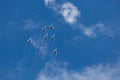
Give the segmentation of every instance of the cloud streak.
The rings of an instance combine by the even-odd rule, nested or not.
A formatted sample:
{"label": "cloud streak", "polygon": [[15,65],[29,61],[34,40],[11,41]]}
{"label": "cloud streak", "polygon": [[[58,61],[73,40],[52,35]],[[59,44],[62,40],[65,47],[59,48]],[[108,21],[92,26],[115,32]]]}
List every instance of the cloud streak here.
{"label": "cloud streak", "polygon": [[75,5],[70,2],[66,2],[61,4],[56,4],[58,3],[54,0],[44,0],[45,2],[45,4],[46,6],[54,11],[55,11],[60,14],[61,14],[61,15],[66,23],[70,24],[71,25],[76,25],[74,24],[80,25],[75,28],[78,29],[82,32],[83,32],[84,35],[91,38],[94,38],[98,36],[98,34],[103,34],[101,35],[109,36],[113,38],[114,36],[113,31],[109,28],[105,26],[106,25],[102,23],[98,23],[93,25],[87,26],[89,27],[84,26],[83,22],[82,24],[78,22],[78,19],[81,18],[81,11],[79,10],[78,9]]}
{"label": "cloud streak", "polygon": [[41,25],[39,24],[34,22],[33,20],[29,19],[24,21],[24,25],[23,26],[25,30],[33,30],[39,27]]}
{"label": "cloud streak", "polygon": [[48,46],[44,39],[40,38],[36,38],[38,39],[34,38],[32,39],[33,41],[33,47],[34,47],[39,50],[39,52],[42,56],[46,56],[47,55],[48,47]]}
{"label": "cloud streak", "polygon": [[97,23],[97,24],[89,26],[90,27],[87,27],[82,24],[79,25],[79,28],[83,33],[85,35],[88,37],[93,38],[93,37],[97,37],[98,33],[100,36],[100,34],[103,35],[108,36],[113,38],[114,37],[114,33],[112,32],[111,28],[102,23]]}
{"label": "cloud streak", "polygon": [[54,5],[55,4],[55,0],[44,0],[45,5],[49,7],[50,6]]}
{"label": "cloud streak", "polygon": [[80,71],[78,71],[68,70],[68,69],[64,67],[60,67],[62,66],[56,62],[48,62],[45,67],[43,71],[40,71],[40,74],[39,74],[37,79],[35,80],[119,80],[120,78],[120,68],[119,70],[120,64],[116,64],[112,66],[108,65],[104,65],[100,64],[98,65],[94,65],[90,67],[87,67]]}

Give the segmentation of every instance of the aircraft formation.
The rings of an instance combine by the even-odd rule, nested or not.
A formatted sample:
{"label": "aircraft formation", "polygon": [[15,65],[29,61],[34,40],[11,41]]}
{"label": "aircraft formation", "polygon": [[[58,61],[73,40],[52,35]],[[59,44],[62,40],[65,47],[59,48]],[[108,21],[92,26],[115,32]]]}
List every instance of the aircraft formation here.
{"label": "aircraft formation", "polygon": [[[54,27],[53,24],[50,25],[47,27],[46,26],[42,27],[41,31],[42,31],[42,33],[44,33],[44,34],[43,36],[42,39],[44,39],[44,40],[51,40],[53,42],[55,41],[55,38],[56,38],[55,33],[52,34],[50,34],[50,32],[54,31]],[[50,52],[55,55],[57,54],[57,48],[55,48]],[[33,41],[31,37],[27,40],[27,43],[29,43],[29,44],[33,44]],[[47,34],[46,32],[48,32]],[[47,28],[49,28],[47,29]],[[51,47],[49,46],[49,47]],[[48,30],[48,31],[47,31]]]}
{"label": "aircraft formation", "polygon": [[[53,56],[57,55],[58,51],[57,47],[56,49],[55,39],[56,41],[55,27],[54,28],[53,24],[52,24],[48,26],[43,26],[39,31],[36,38],[30,37],[30,38],[26,40],[26,44],[23,51],[22,56],[19,63],[19,66],[24,66],[24,65],[26,62],[26,56],[31,55],[27,53],[29,53],[33,50],[34,51],[32,55],[31,64],[31,68],[36,64],[33,62],[37,61],[38,57],[38,53],[40,53],[44,55],[45,54],[46,55],[47,53],[50,57],[51,53]],[[35,47],[32,49],[30,48]],[[45,46],[45,49],[42,49],[44,48]],[[43,48],[40,47],[42,46]],[[46,48],[47,45],[47,50]],[[39,34],[39,38],[38,36]],[[36,45],[38,46],[35,46]]]}

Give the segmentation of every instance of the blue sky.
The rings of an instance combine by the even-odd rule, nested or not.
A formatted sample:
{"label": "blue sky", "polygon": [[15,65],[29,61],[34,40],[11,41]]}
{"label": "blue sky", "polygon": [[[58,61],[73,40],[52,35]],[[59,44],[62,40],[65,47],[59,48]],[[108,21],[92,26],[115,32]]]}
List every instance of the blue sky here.
{"label": "blue sky", "polygon": [[[62,1],[54,0],[22,0],[18,1],[14,0],[4,0],[0,2],[0,45],[1,43],[0,50],[0,80],[119,80],[120,78],[120,39],[120,1],[116,0],[80,0],[76,1],[72,0],[60,0]],[[48,39],[47,41],[43,40],[43,35],[49,32],[49,35],[56,34],[56,38],[54,42],[52,42]],[[57,55],[53,55],[51,51],[55,48],[59,49]],[[48,26],[52,24],[55,26],[53,31],[48,31]],[[42,33],[41,28],[46,25],[47,31],[46,33]],[[33,44],[27,43],[28,38],[32,37]],[[28,45],[25,47],[26,43]]]}

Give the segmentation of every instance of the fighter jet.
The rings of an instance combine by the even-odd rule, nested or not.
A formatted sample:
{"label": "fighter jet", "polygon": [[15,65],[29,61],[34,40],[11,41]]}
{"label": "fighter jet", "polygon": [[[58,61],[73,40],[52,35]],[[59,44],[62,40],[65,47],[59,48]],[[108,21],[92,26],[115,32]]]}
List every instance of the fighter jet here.
{"label": "fighter jet", "polygon": [[46,34],[42,37],[46,40],[48,39],[48,34]]}
{"label": "fighter jet", "polygon": [[45,25],[42,29],[43,32],[46,32],[46,27]]}
{"label": "fighter jet", "polygon": [[54,29],[54,27],[52,23],[50,26],[49,24],[49,29],[52,30]]}
{"label": "fighter jet", "polygon": [[55,55],[57,54],[57,48],[56,48],[51,52]]}
{"label": "fighter jet", "polygon": [[31,44],[33,43],[33,42],[31,37],[26,41]]}
{"label": "fighter jet", "polygon": [[55,40],[55,34],[54,34],[50,37],[52,39],[50,40]]}

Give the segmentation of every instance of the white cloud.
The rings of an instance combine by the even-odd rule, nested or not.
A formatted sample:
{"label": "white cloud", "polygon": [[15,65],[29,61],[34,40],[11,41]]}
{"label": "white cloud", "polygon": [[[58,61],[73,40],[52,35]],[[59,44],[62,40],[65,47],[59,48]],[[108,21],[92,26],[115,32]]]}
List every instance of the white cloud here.
{"label": "white cloud", "polygon": [[94,24],[93,28],[94,26],[97,31],[98,32],[102,34],[113,38],[114,36],[114,34],[110,26],[106,26],[106,25],[102,23],[99,23],[95,25]]}
{"label": "white cloud", "polygon": [[72,24],[76,23],[77,20],[80,16],[81,18],[80,12],[77,7],[73,4],[69,2],[65,2],[64,4],[56,4],[55,0],[44,0],[46,6],[49,7],[63,16],[64,19],[67,23]]}
{"label": "white cloud", "polygon": [[96,33],[94,32],[94,28],[88,28],[84,27],[82,28],[84,35],[85,35],[92,38],[92,37],[96,37]]}
{"label": "white cloud", "polygon": [[77,20],[77,18],[81,16],[80,13],[80,12],[77,8],[76,6],[69,2],[65,2],[67,3],[62,4],[61,8],[60,13],[64,18],[66,22],[70,24],[74,24]]}
{"label": "white cloud", "polygon": [[97,37],[98,33],[100,35],[111,36],[109,37],[114,37],[114,35],[111,29],[109,29],[111,28],[102,23],[97,23],[99,24],[92,25],[88,27],[87,27],[82,24],[79,25],[79,29],[83,32],[83,34],[91,38],[93,37]]}
{"label": "white cloud", "polygon": [[93,28],[85,28],[84,31],[84,33],[86,36],[93,37],[91,36],[95,37],[96,35],[93,30]]}
{"label": "white cloud", "polygon": [[99,23],[97,24],[91,25],[88,27],[84,26],[84,25],[83,23],[81,28],[81,24],[78,23],[78,18],[82,17],[81,16],[81,11],[79,10],[78,9],[75,5],[70,2],[66,2],[62,4],[59,3],[58,5],[56,1],[55,3],[55,0],[43,0],[45,1],[45,5],[48,7],[49,7],[53,10],[60,14],[61,14],[65,21],[66,22],[69,24],[74,24],[72,25],[76,24],[80,25],[79,26],[78,25],[76,29],[80,29],[80,31],[82,31],[85,36],[86,34],[86,36],[91,38],[96,37],[97,37],[99,33],[99,35],[104,35],[109,36],[113,38],[114,36],[113,32],[112,31],[109,27],[104,25],[103,23]]}
{"label": "white cloud", "polygon": [[59,65],[61,64],[51,62],[47,63],[43,71],[41,71],[36,80],[120,80],[120,67],[119,69],[120,65],[119,64],[113,65],[115,66],[105,65],[101,65],[101,64],[96,66],[88,67],[85,68],[81,71],[74,71],[70,70],[66,69],[68,68],[62,67]]}
{"label": "white cloud", "polygon": [[80,23],[79,28],[85,36],[92,38],[92,37],[96,37],[96,33],[95,32],[94,27],[87,27],[82,24],[81,25]]}
{"label": "white cloud", "polygon": [[45,5],[48,7],[50,7],[54,5],[55,4],[55,0],[44,0]]}

